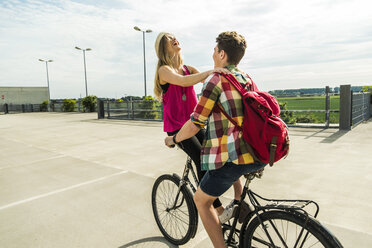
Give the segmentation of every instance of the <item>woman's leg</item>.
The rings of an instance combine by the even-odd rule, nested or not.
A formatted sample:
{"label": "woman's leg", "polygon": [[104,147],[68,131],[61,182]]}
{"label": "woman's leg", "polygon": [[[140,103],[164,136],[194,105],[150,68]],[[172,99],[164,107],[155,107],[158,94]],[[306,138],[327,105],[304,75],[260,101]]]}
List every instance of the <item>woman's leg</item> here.
{"label": "woman's leg", "polygon": [[[202,179],[206,172],[201,170],[201,163],[200,154],[202,145],[204,138],[205,131],[206,130],[202,129],[194,136],[189,139],[183,141],[179,143],[179,145],[194,162],[196,166],[196,170],[199,181]],[[216,208],[222,207],[222,204],[218,198],[213,202],[214,209],[215,207],[218,211],[219,215],[223,208],[219,209]],[[173,133],[168,133],[168,135],[173,135],[177,132],[171,132]]]}

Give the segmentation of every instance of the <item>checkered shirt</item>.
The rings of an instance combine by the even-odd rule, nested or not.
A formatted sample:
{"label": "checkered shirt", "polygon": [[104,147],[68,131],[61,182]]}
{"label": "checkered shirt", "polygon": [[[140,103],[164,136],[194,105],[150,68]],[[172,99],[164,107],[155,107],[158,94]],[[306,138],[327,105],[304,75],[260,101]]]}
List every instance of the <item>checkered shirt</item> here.
{"label": "checkered shirt", "polygon": [[[207,78],[203,86],[202,95],[191,116],[193,123],[202,128],[207,127],[205,140],[204,140],[201,152],[201,165],[203,170],[212,170],[220,168],[228,161],[241,165],[255,162],[252,157],[248,152],[245,142],[240,131],[229,121],[225,115],[221,113],[215,105],[218,104],[241,126],[244,118],[242,98],[240,94],[230,82],[224,77],[218,74],[214,74]],[[249,80],[245,73],[242,72],[234,66],[230,64],[227,68],[241,84],[246,84]]]}

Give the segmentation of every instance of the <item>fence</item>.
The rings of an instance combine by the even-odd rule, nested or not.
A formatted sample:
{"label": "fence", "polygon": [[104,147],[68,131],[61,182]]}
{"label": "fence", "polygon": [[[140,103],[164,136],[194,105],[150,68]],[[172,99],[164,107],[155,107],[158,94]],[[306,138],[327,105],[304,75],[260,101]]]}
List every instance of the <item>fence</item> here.
{"label": "fence", "polygon": [[140,120],[163,121],[163,114],[162,107],[161,103],[157,101],[147,100],[135,100],[113,101],[114,100],[106,101],[98,100],[98,114],[99,118],[119,119],[136,120]]}
{"label": "fence", "polygon": [[357,125],[363,121],[369,119],[370,115],[370,97],[371,97],[370,93],[353,93],[351,96],[352,105],[351,114],[351,125],[353,126]]}
{"label": "fence", "polygon": [[44,111],[42,104],[1,104],[0,106],[0,110],[2,110],[2,113],[6,114],[11,113],[18,113],[33,112],[37,112],[46,111],[46,108]]}
{"label": "fence", "polygon": [[371,93],[352,93],[350,85],[341,85],[340,90],[340,129],[345,130],[350,130],[352,127],[357,125],[363,121],[368,120],[371,116],[370,108],[371,106]]}
{"label": "fence", "polygon": [[[6,114],[11,113],[16,113],[35,112],[45,112],[49,109],[47,105],[39,104],[0,104],[0,110],[1,112]],[[63,105],[63,100],[52,100],[50,105],[49,107],[51,112],[64,112],[62,107]],[[77,101],[75,104],[73,113],[74,112],[82,112],[83,108],[81,102]]]}
{"label": "fence", "polygon": [[282,110],[281,113],[324,113],[325,119],[324,117],[325,121],[322,125],[322,123],[316,124],[314,123],[288,124],[288,126],[293,127],[307,127],[314,128],[312,127],[321,128],[325,128],[334,127],[336,128],[340,126],[336,124],[330,126],[330,114],[333,113],[337,113],[341,112],[338,110],[331,109],[330,100],[330,89],[328,85],[325,89],[325,105],[324,110]]}

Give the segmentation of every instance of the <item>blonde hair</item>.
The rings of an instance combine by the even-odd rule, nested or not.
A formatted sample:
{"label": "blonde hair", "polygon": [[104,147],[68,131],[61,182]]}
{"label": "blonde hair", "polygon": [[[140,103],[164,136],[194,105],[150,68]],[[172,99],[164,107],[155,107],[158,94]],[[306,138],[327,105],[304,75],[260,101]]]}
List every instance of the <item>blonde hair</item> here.
{"label": "blonde hair", "polygon": [[157,36],[157,38],[155,42],[155,50],[158,58],[158,62],[156,67],[154,83],[154,93],[156,98],[160,101],[162,101],[162,96],[163,92],[160,83],[159,73],[159,68],[164,65],[167,65],[173,68],[176,66],[182,65],[183,61],[181,56],[178,57],[176,62],[177,64],[175,65],[170,55],[167,51],[167,45],[166,41],[167,39],[167,35],[171,35],[170,33],[162,32]]}

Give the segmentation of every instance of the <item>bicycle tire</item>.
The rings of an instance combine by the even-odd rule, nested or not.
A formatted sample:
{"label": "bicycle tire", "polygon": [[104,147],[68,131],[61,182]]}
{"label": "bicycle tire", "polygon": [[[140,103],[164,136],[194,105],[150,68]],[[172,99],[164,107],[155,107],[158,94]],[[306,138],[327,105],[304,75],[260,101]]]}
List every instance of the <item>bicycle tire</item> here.
{"label": "bicycle tire", "polygon": [[[288,247],[294,247],[301,232],[302,226],[306,220],[306,216],[303,214],[295,211],[291,212],[285,211],[268,211],[259,215],[276,247],[285,247],[270,222],[271,221],[280,233],[282,231],[281,235]],[[332,234],[314,218],[309,217],[303,232],[296,246],[297,247],[310,247],[317,248],[315,247],[334,248],[342,248],[342,246],[335,236]],[[265,233],[258,217],[257,216],[250,222],[247,220],[242,227],[243,233],[241,234],[240,247],[271,247],[269,238]],[[303,246],[308,244],[310,246]]]}
{"label": "bicycle tire", "polygon": [[176,196],[180,181],[180,179],[171,175],[166,174],[159,177],[155,182],[152,191],[152,206],[154,217],[159,228],[164,237],[170,242],[175,245],[182,245],[188,242],[195,234],[197,229],[198,217],[192,195],[190,191],[186,186],[182,186],[180,192],[177,202],[177,208],[173,210],[167,211],[167,208],[172,207]]}

